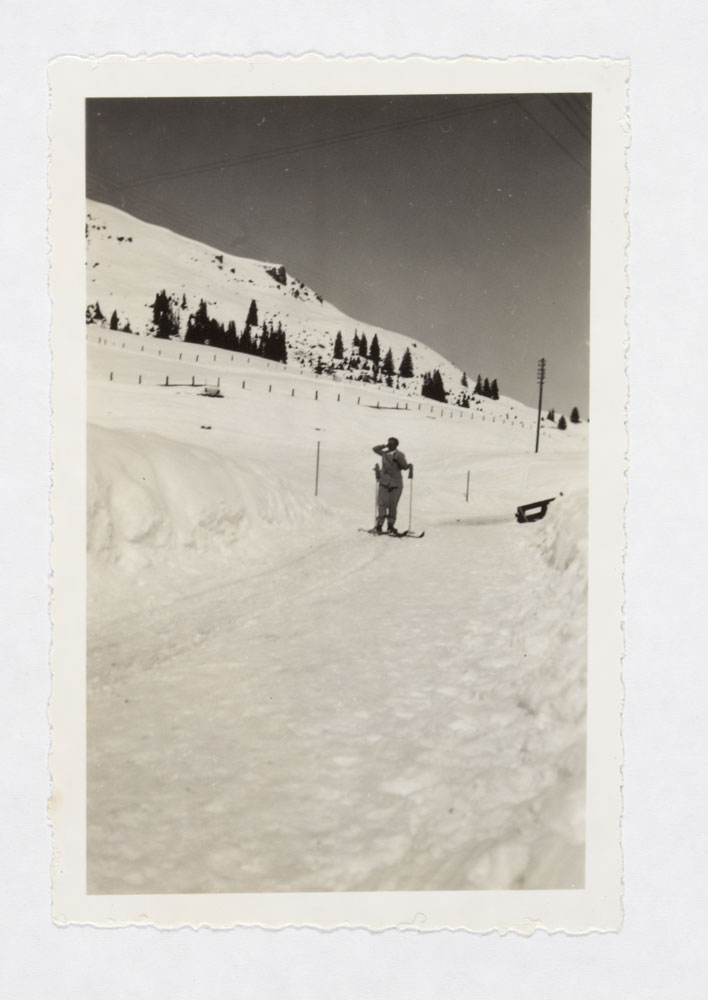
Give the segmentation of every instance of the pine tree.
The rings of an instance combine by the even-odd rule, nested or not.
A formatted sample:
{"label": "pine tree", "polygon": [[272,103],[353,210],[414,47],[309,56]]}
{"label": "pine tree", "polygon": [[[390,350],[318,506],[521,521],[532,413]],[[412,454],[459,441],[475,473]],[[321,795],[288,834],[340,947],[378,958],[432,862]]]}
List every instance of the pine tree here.
{"label": "pine tree", "polygon": [[499,400],[499,393],[497,381],[498,380],[494,379],[491,384],[490,391],[490,395],[493,400]]}
{"label": "pine tree", "polygon": [[432,378],[432,391],[434,394],[433,398],[442,402],[446,402],[447,394],[441,374],[439,370],[435,368]]}
{"label": "pine tree", "polygon": [[547,418],[549,421],[554,422],[555,420],[555,413],[554,409],[552,409],[548,411]]}
{"label": "pine tree", "polygon": [[482,383],[481,374],[477,376],[476,386],[475,384],[474,394],[479,395],[483,395],[483,387]]}
{"label": "pine tree", "polygon": [[467,377],[466,372],[463,372],[462,378],[461,381],[462,386],[466,388],[468,387],[468,381]]}
{"label": "pine tree", "polygon": [[402,378],[411,378],[414,374],[413,363],[409,348],[406,348],[399,368],[399,373]]}
{"label": "pine tree", "polygon": [[574,407],[571,412],[570,421],[575,424],[580,423],[580,417],[579,412],[577,407]]}
{"label": "pine tree", "polygon": [[246,322],[247,326],[253,327],[258,326],[258,317],[257,304],[255,300],[252,300],[247,317]]}
{"label": "pine tree", "polygon": [[385,376],[389,377],[393,375],[395,369],[394,366],[393,358],[391,349],[389,349],[384,359],[382,366],[382,371]]}
{"label": "pine tree", "polygon": [[196,313],[189,316],[184,341],[188,343],[204,344],[209,336],[209,320],[206,302],[202,299],[199,304]]}
{"label": "pine tree", "polygon": [[369,351],[369,357],[376,368],[380,364],[381,354],[379,342],[377,334],[374,334]]}
{"label": "pine tree", "polygon": [[287,363],[287,348],[286,337],[280,322],[279,322],[277,330],[273,334],[275,344],[274,359],[283,363]]}
{"label": "pine tree", "polygon": [[334,350],[334,358],[338,360],[342,359],[344,355],[344,348],[341,331],[338,331],[335,339]]}
{"label": "pine tree", "polygon": [[559,430],[565,430],[567,426],[565,418],[562,414],[558,421],[557,426]]}
{"label": "pine tree", "polygon": [[224,345],[226,349],[233,352],[239,350],[238,334],[237,334],[235,322],[232,320],[228,322]]}
{"label": "pine tree", "polygon": [[359,355],[364,358],[367,358],[368,354],[368,347],[366,335],[362,333],[359,343]]}
{"label": "pine tree", "polygon": [[483,387],[482,393],[485,397],[489,398],[491,395],[491,389],[489,379],[485,377]]}
{"label": "pine tree", "polygon": [[155,335],[157,338],[167,339],[179,333],[179,322],[173,310],[173,304],[164,289],[156,295],[152,307],[153,319],[153,323],[156,328]]}
{"label": "pine tree", "polygon": [[116,310],[114,310],[111,316],[109,324],[109,328],[113,331],[117,331],[119,327],[118,320],[118,315]]}
{"label": "pine tree", "polygon": [[247,323],[239,340],[239,350],[244,353],[249,354],[253,354],[254,352],[250,326]]}
{"label": "pine tree", "polygon": [[261,335],[258,347],[258,352],[261,356],[272,360],[270,337],[268,326],[264,320],[261,327]]}
{"label": "pine tree", "polygon": [[352,348],[353,352],[358,353],[359,351],[360,342],[359,337],[356,331],[355,332],[352,343]]}

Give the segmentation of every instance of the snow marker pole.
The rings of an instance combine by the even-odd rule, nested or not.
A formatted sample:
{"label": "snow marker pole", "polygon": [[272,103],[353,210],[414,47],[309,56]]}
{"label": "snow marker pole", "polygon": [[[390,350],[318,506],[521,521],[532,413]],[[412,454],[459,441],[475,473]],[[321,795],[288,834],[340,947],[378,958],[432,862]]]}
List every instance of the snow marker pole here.
{"label": "snow marker pole", "polygon": [[315,492],[315,496],[319,495],[318,494],[319,469],[320,455],[320,441],[317,441],[316,464]]}

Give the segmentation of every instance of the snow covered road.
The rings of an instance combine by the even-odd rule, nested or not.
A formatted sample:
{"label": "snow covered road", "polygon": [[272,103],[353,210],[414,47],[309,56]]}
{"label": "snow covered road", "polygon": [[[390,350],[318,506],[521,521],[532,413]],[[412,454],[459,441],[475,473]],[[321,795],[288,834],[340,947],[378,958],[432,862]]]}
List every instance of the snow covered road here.
{"label": "snow covered road", "polygon": [[[87,881],[91,893],[320,891],[563,888],[584,884],[587,518],[587,462],[584,439],[546,434],[543,455],[530,455],[510,402],[489,403],[487,422],[413,412],[387,414],[343,399],[301,400],[303,380],[284,381],[280,396],[267,390],[272,374],[249,372],[254,392],[228,391],[222,400],[208,401],[185,389],[116,384],[103,376],[91,383],[88,485],[87,790]],[[402,429],[416,467],[414,527],[428,529],[421,540],[379,538],[357,532],[373,502],[372,446],[392,429]],[[558,495],[542,522],[518,526],[512,517],[515,503]],[[320,497],[312,497],[314,442],[323,441]],[[399,520],[406,527],[411,488],[406,484]],[[476,470],[469,504],[463,488],[468,468]],[[119,350],[115,356],[130,371],[130,350]]]}
{"label": "snow covered road", "polygon": [[[418,542],[357,535],[314,545],[279,571],[219,585],[138,617],[105,625],[88,655],[101,669],[92,672],[89,743],[103,748],[90,763],[89,876],[92,891],[285,891],[533,887],[538,878],[582,883],[583,651],[558,629],[558,607],[530,603],[528,595],[557,589],[557,581],[528,534],[499,525],[446,527]],[[451,588],[440,575],[452,561],[460,568]],[[534,582],[518,572],[519,565],[536,570]],[[554,814],[556,829],[549,829],[547,809]]]}

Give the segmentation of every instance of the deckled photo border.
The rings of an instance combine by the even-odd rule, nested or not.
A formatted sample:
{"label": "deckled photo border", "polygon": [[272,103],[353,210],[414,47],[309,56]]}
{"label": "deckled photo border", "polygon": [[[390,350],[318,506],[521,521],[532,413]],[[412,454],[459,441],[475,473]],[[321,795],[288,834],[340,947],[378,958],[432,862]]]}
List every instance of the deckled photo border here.
{"label": "deckled photo border", "polygon": [[[52,796],[49,809],[54,831],[52,910],[55,922],[116,926],[132,924],[229,927],[237,925],[446,929],[530,933],[539,928],[577,933],[617,929],[621,922],[621,679],[626,432],[625,324],[627,219],[628,63],[610,60],[433,60],[418,58],[399,60],[253,57],[248,59],[110,56],[98,59],[61,58],[50,66],[50,218],[53,379],[52,506],[52,694],[50,707]],[[593,97],[590,372],[591,385],[589,554],[588,731],[586,883],[583,890],[126,895],[98,896],[86,893],[86,713],[85,709],[86,561],[86,366],[84,337],[79,336],[85,309],[85,136],[84,103],[88,97],[239,96],[392,93],[518,93],[591,92]]]}

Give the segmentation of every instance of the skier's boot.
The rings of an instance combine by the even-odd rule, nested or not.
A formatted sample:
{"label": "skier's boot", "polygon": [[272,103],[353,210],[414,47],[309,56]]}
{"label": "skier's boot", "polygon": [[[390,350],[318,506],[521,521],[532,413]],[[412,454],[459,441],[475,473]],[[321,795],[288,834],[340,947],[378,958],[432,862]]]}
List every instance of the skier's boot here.
{"label": "skier's boot", "polygon": [[375,533],[380,535],[381,533],[382,535],[382,527],[380,524],[376,524],[374,530]]}
{"label": "skier's boot", "polygon": [[394,525],[390,524],[388,525],[387,534],[389,535],[398,536],[398,533],[399,534]]}

